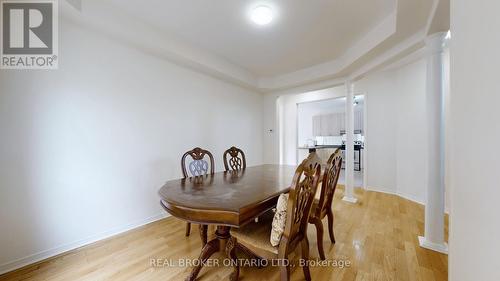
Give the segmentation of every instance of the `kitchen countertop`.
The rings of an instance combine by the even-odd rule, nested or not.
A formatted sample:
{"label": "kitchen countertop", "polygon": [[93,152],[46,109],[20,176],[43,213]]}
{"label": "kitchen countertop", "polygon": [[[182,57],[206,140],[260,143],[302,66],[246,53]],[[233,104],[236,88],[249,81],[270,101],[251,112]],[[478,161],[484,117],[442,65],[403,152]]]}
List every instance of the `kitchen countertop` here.
{"label": "kitchen countertop", "polygon": [[299,149],[323,149],[336,148],[340,148],[343,146],[340,144],[338,145],[323,145],[309,146],[301,146],[297,148]]}
{"label": "kitchen countertop", "polygon": [[[314,149],[326,149],[339,148],[343,148],[346,146],[342,145],[318,145],[316,146],[311,146],[309,147],[305,146],[301,146],[297,148],[306,150],[305,149],[309,150]],[[355,144],[354,147],[355,151],[356,150],[364,149],[364,146],[359,144]]]}

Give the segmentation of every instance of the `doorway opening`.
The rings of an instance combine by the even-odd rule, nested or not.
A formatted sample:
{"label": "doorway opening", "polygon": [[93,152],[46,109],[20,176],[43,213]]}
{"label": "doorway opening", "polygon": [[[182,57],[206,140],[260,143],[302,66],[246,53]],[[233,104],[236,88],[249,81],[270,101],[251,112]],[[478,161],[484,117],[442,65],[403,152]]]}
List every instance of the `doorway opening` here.
{"label": "doorway opening", "polygon": [[[328,91],[330,97],[323,95],[316,96],[314,92],[293,96],[280,97],[279,121],[280,133],[279,149],[280,153],[280,164],[298,165],[311,151],[315,151],[325,164],[330,155],[337,149],[341,149],[345,161],[346,121],[346,97],[340,87],[338,95],[334,88],[321,91]],[[354,110],[354,187],[365,187],[366,147],[366,122],[365,118],[366,103],[364,94],[356,95],[352,102]],[[345,184],[345,162],[339,179],[339,184]]]}

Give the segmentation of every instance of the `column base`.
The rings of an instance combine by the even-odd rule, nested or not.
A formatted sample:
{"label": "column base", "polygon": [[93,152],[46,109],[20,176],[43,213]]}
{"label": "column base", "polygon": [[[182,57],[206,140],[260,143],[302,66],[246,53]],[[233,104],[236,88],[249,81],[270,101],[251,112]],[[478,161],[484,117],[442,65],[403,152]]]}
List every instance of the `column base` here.
{"label": "column base", "polygon": [[418,237],[420,246],[424,248],[428,249],[445,254],[448,254],[448,245],[445,241],[441,244],[430,242],[424,237],[422,236],[420,236]]}
{"label": "column base", "polygon": [[345,196],[341,199],[344,201],[351,203],[356,203],[358,199],[354,197],[349,197]]}

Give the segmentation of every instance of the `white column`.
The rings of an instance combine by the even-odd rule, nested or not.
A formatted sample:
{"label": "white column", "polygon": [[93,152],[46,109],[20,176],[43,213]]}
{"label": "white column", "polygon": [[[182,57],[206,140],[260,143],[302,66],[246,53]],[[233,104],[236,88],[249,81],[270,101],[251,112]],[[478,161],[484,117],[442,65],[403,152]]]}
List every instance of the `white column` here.
{"label": "white column", "polygon": [[346,162],[345,171],[345,195],[343,200],[348,202],[355,203],[358,201],[354,196],[354,113],[353,96],[354,98],[353,89],[353,85],[351,81],[345,81],[346,93],[346,122],[345,126],[346,130],[346,137],[345,164]]}
{"label": "white column", "polygon": [[430,36],[426,39],[427,59],[427,77],[426,98],[428,137],[427,162],[427,193],[425,211],[425,237],[419,237],[420,246],[426,248],[443,253],[447,253],[448,247],[444,240],[444,207],[445,203],[444,192],[444,110],[444,75],[443,50],[446,38],[446,33],[437,33]]}

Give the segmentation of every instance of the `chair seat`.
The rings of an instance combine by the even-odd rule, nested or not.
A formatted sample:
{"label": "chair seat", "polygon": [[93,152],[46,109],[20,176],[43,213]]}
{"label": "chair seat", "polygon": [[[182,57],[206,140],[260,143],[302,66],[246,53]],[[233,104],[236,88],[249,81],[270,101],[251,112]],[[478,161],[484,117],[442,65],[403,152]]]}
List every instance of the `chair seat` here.
{"label": "chair seat", "polygon": [[258,222],[252,222],[240,228],[231,228],[231,236],[237,239],[237,242],[248,248],[256,254],[260,255],[262,250],[263,251],[276,255],[278,254],[278,247],[271,246],[270,240],[270,236],[271,232],[274,213],[270,211],[259,217]]}

